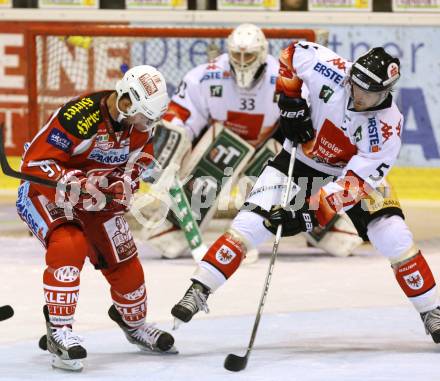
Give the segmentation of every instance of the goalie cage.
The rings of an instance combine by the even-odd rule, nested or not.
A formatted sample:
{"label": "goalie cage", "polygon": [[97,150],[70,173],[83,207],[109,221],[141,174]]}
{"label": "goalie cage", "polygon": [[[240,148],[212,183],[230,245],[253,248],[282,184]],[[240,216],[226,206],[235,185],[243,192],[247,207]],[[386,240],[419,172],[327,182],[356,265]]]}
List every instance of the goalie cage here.
{"label": "goalie cage", "polygon": [[[167,82],[168,92],[171,97],[186,73],[192,68],[226,51],[225,41],[233,28],[204,27],[178,28],[169,27],[163,28],[136,27],[120,24],[84,25],[76,26],[68,25],[58,26],[30,28],[27,34],[27,52],[28,62],[27,75],[29,118],[28,138],[31,139],[38,131],[57,107],[79,94],[107,89],[114,89],[116,83],[129,67],[144,64],[152,65],[162,72]],[[305,40],[327,45],[328,32],[320,29],[263,29],[269,43],[269,53],[277,58],[282,48],[286,47],[292,40]],[[232,217],[230,212],[222,217]]]}
{"label": "goalie cage", "polygon": [[[147,64],[154,66],[162,72],[167,82],[168,90],[170,96],[178,86],[184,75],[192,68],[207,61],[213,55],[222,54],[225,50],[225,39],[231,32],[232,28],[149,28],[109,24],[105,25],[35,27],[30,29],[27,35],[28,49],[27,53],[28,61],[27,77],[29,108],[29,120],[33,121],[29,127],[29,138],[33,136],[57,107],[78,94],[107,89],[114,89],[116,81],[120,79],[127,68],[138,65]],[[269,52],[277,57],[281,49],[294,39],[311,41],[326,44],[328,35],[328,31],[311,29],[262,29],[269,40]]]}

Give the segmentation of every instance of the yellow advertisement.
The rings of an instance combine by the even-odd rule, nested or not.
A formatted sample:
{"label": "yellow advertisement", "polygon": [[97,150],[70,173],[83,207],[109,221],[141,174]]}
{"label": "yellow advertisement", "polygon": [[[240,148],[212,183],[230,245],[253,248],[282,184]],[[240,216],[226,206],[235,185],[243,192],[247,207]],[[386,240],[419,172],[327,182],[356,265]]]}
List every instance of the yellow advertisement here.
{"label": "yellow advertisement", "polygon": [[372,0],[308,0],[308,9],[311,11],[372,11]]}
{"label": "yellow advertisement", "polygon": [[38,0],[38,8],[55,9],[61,8],[82,9],[95,9],[99,8],[99,0]]}
{"label": "yellow advertisement", "polygon": [[440,12],[440,0],[393,0],[392,4],[392,8],[393,12],[406,12],[404,11],[413,12]]}
{"label": "yellow advertisement", "polygon": [[276,11],[280,10],[280,0],[217,0],[217,8],[220,10],[254,10],[259,11],[257,10],[265,11],[267,10],[272,11]]}
{"label": "yellow advertisement", "polygon": [[188,9],[187,0],[126,0],[126,8],[129,9],[182,9],[184,10]]}
{"label": "yellow advertisement", "polygon": [[12,8],[12,0],[0,0],[0,8]]}

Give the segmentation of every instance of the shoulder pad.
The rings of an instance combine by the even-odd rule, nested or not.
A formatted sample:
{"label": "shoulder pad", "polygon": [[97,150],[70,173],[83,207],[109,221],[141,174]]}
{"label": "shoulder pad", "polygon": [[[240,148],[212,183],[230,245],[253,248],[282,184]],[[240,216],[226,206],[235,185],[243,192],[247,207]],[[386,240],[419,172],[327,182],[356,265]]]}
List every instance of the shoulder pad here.
{"label": "shoulder pad", "polygon": [[67,131],[74,136],[81,139],[85,139],[89,138],[95,134],[98,126],[103,120],[99,106],[101,99],[109,92],[100,92],[98,93],[94,93],[79,97],[66,103],[60,110],[57,117],[60,123],[65,129]]}

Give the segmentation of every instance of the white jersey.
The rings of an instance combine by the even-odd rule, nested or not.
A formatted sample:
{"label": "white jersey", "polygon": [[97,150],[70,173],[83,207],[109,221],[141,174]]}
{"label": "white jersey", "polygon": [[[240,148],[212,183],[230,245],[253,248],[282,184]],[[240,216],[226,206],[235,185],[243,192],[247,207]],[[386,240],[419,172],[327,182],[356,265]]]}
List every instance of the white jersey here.
{"label": "white jersey", "polygon": [[[297,148],[297,159],[318,170],[331,175],[344,176],[349,171],[354,173],[372,186],[377,186],[380,178],[384,177],[395,162],[401,146],[401,132],[404,118],[389,95],[387,107],[377,110],[358,112],[351,108],[350,86],[348,84],[348,76],[352,63],[347,61],[326,47],[311,42],[298,42],[283,51],[280,59],[281,67],[277,87],[289,96],[298,96],[303,83],[307,86],[309,93],[309,101],[313,126],[315,130],[315,139]],[[285,141],[284,146],[287,150],[289,146]]]}
{"label": "white jersey", "polygon": [[246,90],[238,87],[231,75],[231,70],[227,54],[222,54],[213,61],[196,67],[187,73],[173,97],[164,119],[176,125],[184,127],[188,132],[191,139],[198,137],[204,127],[217,121],[222,123],[228,128],[252,144],[257,145],[271,135],[279,117],[279,110],[275,98],[275,85],[278,74],[279,63],[273,56],[267,55],[267,66],[261,79],[252,89]]}

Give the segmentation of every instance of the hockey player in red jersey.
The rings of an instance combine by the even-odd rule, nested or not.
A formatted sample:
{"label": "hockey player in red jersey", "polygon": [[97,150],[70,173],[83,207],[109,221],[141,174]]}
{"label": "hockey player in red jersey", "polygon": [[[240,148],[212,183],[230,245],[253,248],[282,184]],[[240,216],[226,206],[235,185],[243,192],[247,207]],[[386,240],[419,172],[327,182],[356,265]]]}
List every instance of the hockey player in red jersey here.
{"label": "hockey player in red jersey", "polygon": [[[431,271],[421,252],[416,246],[399,204],[385,178],[400,151],[403,117],[393,100],[391,89],[400,77],[400,62],[380,47],[372,49],[352,64],[329,49],[314,43],[294,42],[280,55],[280,70],[277,82],[282,130],[286,138],[283,149],[263,170],[240,212],[233,221],[230,229],[209,248],[192,278],[192,285],[170,313],[177,319],[187,322],[201,309],[207,311],[206,299],[237,270],[249,246],[259,244],[271,237],[281,223],[284,235],[294,235],[317,226],[323,226],[338,212],[345,211],[354,224],[360,236],[369,240],[380,253],[388,258],[399,286],[421,316],[427,332],[436,343],[440,343],[440,311],[435,280]],[[290,142],[298,142],[293,177],[296,184],[289,208],[283,210],[280,206],[292,146]],[[303,83],[308,87],[310,107],[300,94]]]}
{"label": "hockey player in red jersey", "polygon": [[147,308],[146,304],[147,294],[142,266],[137,256],[137,250],[123,213],[130,208],[130,196],[139,186],[139,172],[152,161],[152,137],[156,123],[167,109],[168,99],[165,81],[161,73],[151,66],[145,65],[131,68],[116,85],[116,90],[104,91],[86,94],[76,97],[57,109],[28,146],[24,154],[21,169],[23,173],[57,181],[59,186],[57,190],[25,181],[20,186],[16,205],[20,216],[46,249],[46,267],[43,278],[45,302],[44,311],[47,324],[47,348],[53,354],[52,366],[72,370],[82,370],[82,361],[87,355],[72,327],[80,286],[80,274],[86,258],[102,273],[109,283],[113,304],[109,310],[109,317],[119,325],[130,342],[137,345],[143,350],[164,353],[176,353],[171,335],[146,323]]}

